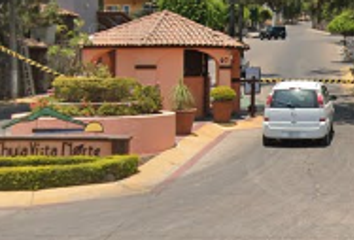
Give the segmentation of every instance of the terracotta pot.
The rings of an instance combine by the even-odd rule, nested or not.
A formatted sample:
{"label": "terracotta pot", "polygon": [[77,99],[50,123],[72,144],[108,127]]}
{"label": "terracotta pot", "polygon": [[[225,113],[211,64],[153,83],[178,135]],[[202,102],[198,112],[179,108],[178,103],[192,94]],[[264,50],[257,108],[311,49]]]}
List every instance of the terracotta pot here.
{"label": "terracotta pot", "polygon": [[191,133],[192,131],[193,124],[195,117],[197,109],[189,109],[187,110],[182,110],[176,111],[176,134],[179,135],[187,135]]}
{"label": "terracotta pot", "polygon": [[214,122],[225,123],[230,121],[232,112],[233,110],[233,101],[216,101],[212,103],[213,115]]}

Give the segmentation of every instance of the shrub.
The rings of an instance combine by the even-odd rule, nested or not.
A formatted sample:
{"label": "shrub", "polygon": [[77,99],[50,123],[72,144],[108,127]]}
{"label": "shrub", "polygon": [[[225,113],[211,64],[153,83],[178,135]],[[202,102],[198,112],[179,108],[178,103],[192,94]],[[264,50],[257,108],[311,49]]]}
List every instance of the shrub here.
{"label": "shrub", "polygon": [[64,165],[31,166],[17,167],[6,167],[0,168],[0,190],[34,190],[57,187],[62,187],[67,186],[106,182],[110,180],[118,180],[129,176],[137,172],[138,162],[138,156],[113,156],[111,157],[102,158],[95,161],[76,164]]}
{"label": "shrub", "polygon": [[228,101],[233,100],[236,98],[236,94],[234,90],[230,87],[226,86],[217,86],[211,90],[211,95],[212,101]]}
{"label": "shrub", "polygon": [[121,105],[110,103],[104,103],[99,107],[97,111],[97,115],[102,116],[114,116],[133,115],[137,115],[138,113],[139,112],[135,112],[133,108],[131,108],[131,106],[127,104],[126,105],[122,104]]}
{"label": "shrub", "polygon": [[68,157],[64,156],[63,157],[41,156],[20,156],[18,157],[0,157],[0,170],[2,166],[3,167],[8,167],[31,166],[35,166],[58,165],[69,165],[76,164],[93,162],[98,160],[98,158],[97,157],[87,156],[72,156]]}
{"label": "shrub", "polygon": [[52,107],[54,108],[53,109],[63,114],[70,116],[79,116],[81,111],[79,107],[76,105],[56,105]]}
{"label": "shrub", "polygon": [[346,10],[332,20],[328,25],[328,30],[332,33],[340,34],[344,36],[353,36],[354,34],[354,10]]}
{"label": "shrub", "polygon": [[103,81],[104,87],[107,91],[105,91],[104,101],[111,102],[120,102],[133,100],[133,96],[132,96],[134,91],[136,87],[141,87],[142,85],[135,80],[130,78],[124,78],[120,79],[115,79],[107,80]]}
{"label": "shrub", "polygon": [[68,102],[75,102],[88,101],[92,102],[117,101],[126,101],[131,100],[131,93],[135,87],[140,86],[140,83],[133,79],[129,78],[97,78],[75,77],[59,77],[54,80],[53,85],[55,92],[55,97],[61,101]]}
{"label": "shrub", "polygon": [[134,98],[136,101],[132,106],[132,107],[136,112],[146,114],[158,113],[162,108],[162,98],[160,92],[160,90],[158,86],[141,86],[134,89]]}
{"label": "shrub", "polygon": [[[73,102],[75,103],[82,102],[81,106],[50,104],[49,106],[62,113],[71,116],[93,116],[97,115],[102,116],[112,116],[133,115],[158,113],[162,108],[162,99],[159,87],[157,86],[143,86],[135,80],[130,78],[111,78],[107,79],[91,78],[73,78],[59,77],[54,81],[53,85],[55,89],[55,95],[59,102]],[[90,102],[97,103],[105,102],[101,106],[97,105],[93,106]],[[37,109],[41,107],[44,104],[40,104]],[[47,102],[45,101],[45,106],[48,106]]]}

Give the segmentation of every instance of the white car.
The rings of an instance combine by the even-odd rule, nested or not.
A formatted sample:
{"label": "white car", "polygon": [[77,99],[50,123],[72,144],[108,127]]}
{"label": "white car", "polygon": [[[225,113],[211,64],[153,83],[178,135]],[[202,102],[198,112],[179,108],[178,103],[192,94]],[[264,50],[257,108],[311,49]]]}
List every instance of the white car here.
{"label": "white car", "polygon": [[267,99],[264,115],[263,130],[263,145],[268,146],[272,144],[273,140],[292,139],[310,139],[319,140],[322,145],[326,146],[330,144],[333,131],[333,125],[334,111],[333,101],[337,98],[334,96],[330,96],[326,86],[318,82],[302,81],[287,81],[276,84]]}

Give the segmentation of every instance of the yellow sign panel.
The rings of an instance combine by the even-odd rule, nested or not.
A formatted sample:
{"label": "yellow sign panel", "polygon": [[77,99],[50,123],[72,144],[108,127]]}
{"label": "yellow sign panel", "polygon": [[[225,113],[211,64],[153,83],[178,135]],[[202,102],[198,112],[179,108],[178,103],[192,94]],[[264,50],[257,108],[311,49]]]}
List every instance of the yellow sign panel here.
{"label": "yellow sign panel", "polygon": [[97,122],[90,122],[92,123],[88,123],[87,126],[86,126],[84,131],[87,132],[96,133],[100,133],[104,132],[104,129],[101,123]]}

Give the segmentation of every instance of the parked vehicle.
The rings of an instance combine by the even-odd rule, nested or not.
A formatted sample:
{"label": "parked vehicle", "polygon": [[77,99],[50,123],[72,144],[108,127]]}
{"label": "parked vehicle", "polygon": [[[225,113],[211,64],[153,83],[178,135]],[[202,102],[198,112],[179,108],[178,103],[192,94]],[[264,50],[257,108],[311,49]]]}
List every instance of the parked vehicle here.
{"label": "parked vehicle", "polygon": [[263,145],[268,146],[272,144],[274,140],[291,139],[309,139],[318,140],[324,146],[330,145],[333,131],[334,108],[333,101],[337,98],[334,96],[330,96],[326,86],[318,82],[296,81],[288,81],[279,83],[274,87],[270,95],[268,96],[264,114],[263,133]]}
{"label": "parked vehicle", "polygon": [[286,29],[285,26],[268,26],[268,27],[260,32],[259,37],[261,40],[266,39],[271,40],[272,38],[277,39],[279,38],[286,39],[287,35]]}

